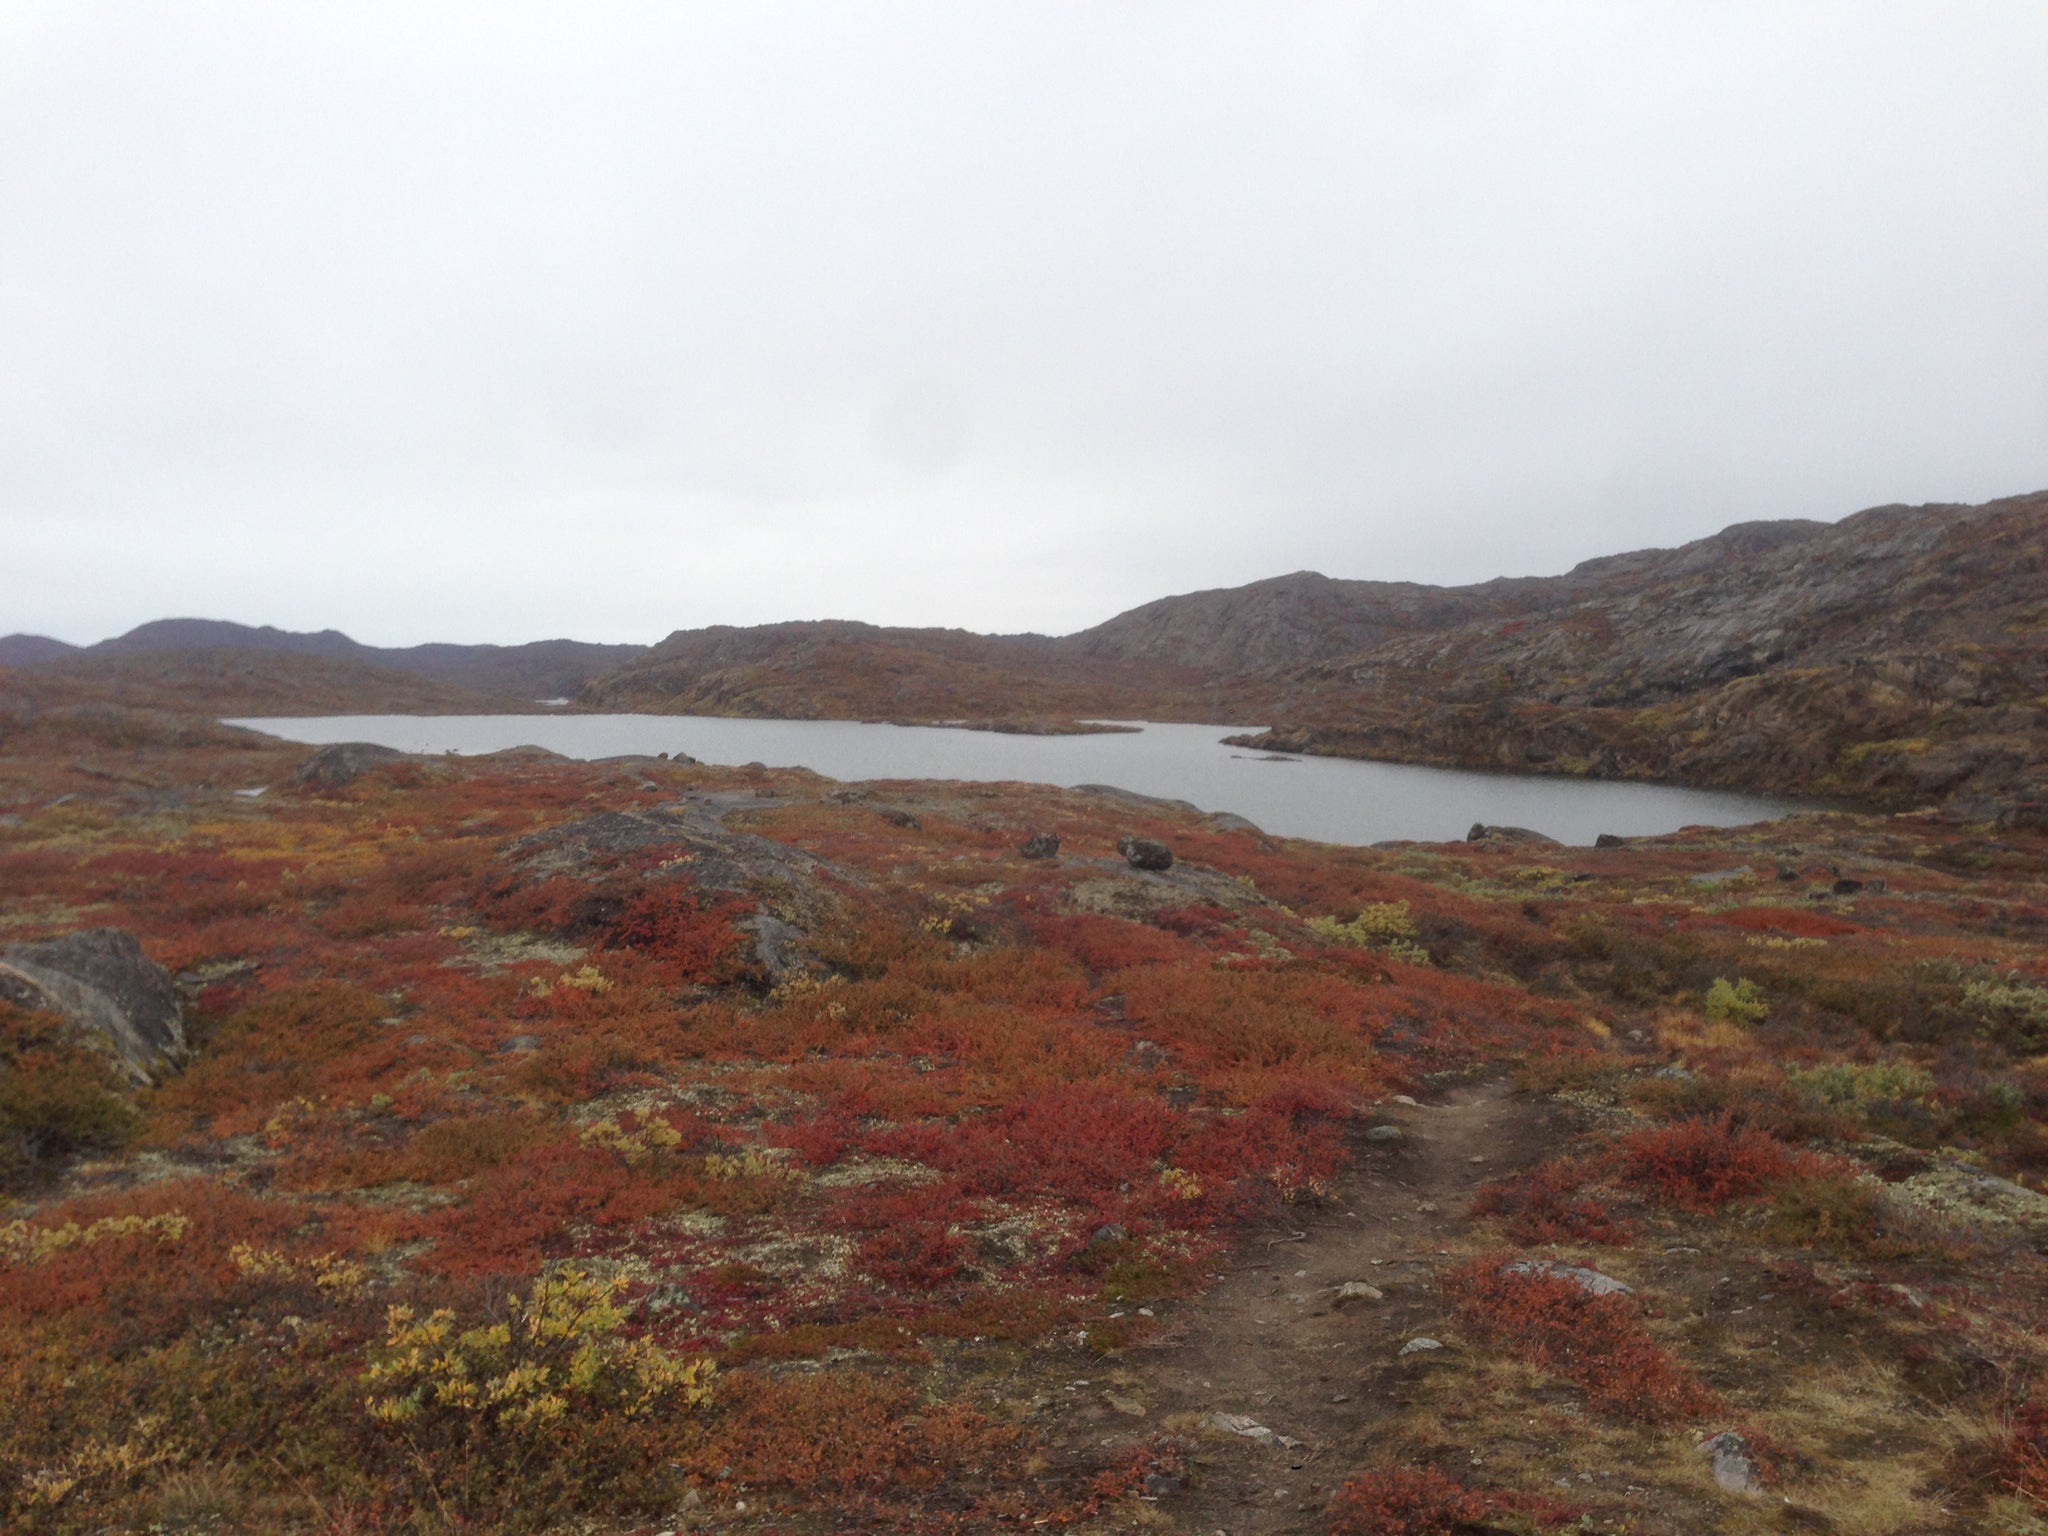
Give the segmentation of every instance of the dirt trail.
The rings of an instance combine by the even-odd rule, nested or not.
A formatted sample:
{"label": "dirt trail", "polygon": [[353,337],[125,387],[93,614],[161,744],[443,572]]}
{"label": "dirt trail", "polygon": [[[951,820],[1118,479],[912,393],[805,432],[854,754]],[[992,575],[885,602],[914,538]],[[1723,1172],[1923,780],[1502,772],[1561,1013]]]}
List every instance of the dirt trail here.
{"label": "dirt trail", "polygon": [[[1543,1104],[1515,1096],[1502,1082],[1454,1088],[1433,1104],[1389,1104],[1375,1123],[1399,1128],[1399,1140],[1373,1140],[1361,1132],[1355,1165],[1328,1208],[1306,1214],[1298,1226],[1268,1230],[1242,1247],[1207,1296],[1177,1317],[1166,1339],[1129,1357],[1137,1398],[1152,1425],[1175,1415],[1240,1414],[1299,1445],[1262,1441],[1208,1427],[1189,1486],[1161,1494],[1159,1506],[1182,1529],[1206,1536],[1311,1531],[1332,1490],[1369,1458],[1374,1427],[1399,1410],[1404,1380],[1430,1368],[1430,1352],[1399,1355],[1406,1341],[1441,1330],[1431,1267],[1461,1247],[1471,1196],[1480,1182],[1539,1160],[1563,1131]],[[1359,1280],[1383,1292],[1382,1299],[1337,1303],[1336,1289]]]}

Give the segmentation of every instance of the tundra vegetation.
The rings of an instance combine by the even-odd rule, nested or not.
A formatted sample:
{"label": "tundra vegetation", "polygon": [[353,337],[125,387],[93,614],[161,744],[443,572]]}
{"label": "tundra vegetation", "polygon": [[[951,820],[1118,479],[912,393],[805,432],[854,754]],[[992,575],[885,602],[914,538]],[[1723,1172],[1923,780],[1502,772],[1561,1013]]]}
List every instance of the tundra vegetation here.
{"label": "tundra vegetation", "polygon": [[[2048,838],[1945,817],[1828,814],[1593,849],[1452,843],[1361,850],[1271,839],[1163,805],[1017,785],[837,785],[804,773],[523,757],[382,761],[341,786],[289,786],[303,750],[155,716],[49,714],[0,745],[0,947],[94,926],[129,929],[180,984],[192,1059],[140,1087],[61,1017],[0,1004],[0,1525],[11,1531],[995,1530],[2040,1532],[2048,1504],[2048,892]],[[1321,1364],[1226,1381],[1229,1297],[1261,1350],[1314,1336]],[[1703,1440],[1736,1433],[1761,1492],[1721,1486]],[[1133,870],[1115,850],[1130,835],[1170,844],[1171,870]],[[1017,855],[1033,832],[1058,835],[1056,859]]]}

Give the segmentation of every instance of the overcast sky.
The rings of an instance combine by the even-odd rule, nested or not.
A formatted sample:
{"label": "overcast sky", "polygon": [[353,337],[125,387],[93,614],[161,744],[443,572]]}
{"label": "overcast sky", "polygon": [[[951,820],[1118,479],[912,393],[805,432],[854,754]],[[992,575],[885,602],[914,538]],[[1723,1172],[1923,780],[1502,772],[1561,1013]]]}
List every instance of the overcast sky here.
{"label": "overcast sky", "polygon": [[1064,633],[1154,597],[1296,570],[1449,583],[1543,571],[1760,517],[1836,517],[1877,502],[1984,499],[2048,486],[2048,3],[2000,3],[1685,3],[885,4],[63,4],[0,0],[0,626],[87,642],[166,614],[345,629],[363,640],[655,639],[677,627],[818,617]]}

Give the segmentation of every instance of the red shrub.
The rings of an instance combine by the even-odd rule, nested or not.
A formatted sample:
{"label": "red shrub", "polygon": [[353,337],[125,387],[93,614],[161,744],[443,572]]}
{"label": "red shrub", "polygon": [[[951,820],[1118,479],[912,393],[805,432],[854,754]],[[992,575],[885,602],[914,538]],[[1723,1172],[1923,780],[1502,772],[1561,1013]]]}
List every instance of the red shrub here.
{"label": "red shrub", "polygon": [[[0,1316],[14,1322],[61,1317],[98,1348],[110,1352],[170,1337],[202,1320],[218,1317],[238,1277],[227,1255],[237,1241],[264,1247],[288,1242],[293,1227],[303,1224],[302,1212],[281,1202],[264,1201],[204,1178],[150,1184],[127,1193],[74,1200],[40,1212],[29,1229],[40,1234],[74,1226],[77,1240],[40,1259],[8,1263],[0,1250]],[[97,1225],[125,1220],[146,1223],[133,1230]]]}
{"label": "red shrub", "polygon": [[787,1487],[805,1493],[833,1492],[843,1499],[881,1490],[932,1486],[967,1465],[992,1470],[1001,1465],[1023,1438],[1020,1430],[987,1418],[963,1403],[928,1403],[906,1385],[848,1371],[772,1376],[737,1370],[719,1379],[719,1419],[695,1461],[705,1475],[730,1476],[744,1484]]}
{"label": "red shrub", "polygon": [[476,912],[495,927],[564,934],[584,932],[590,927],[596,889],[592,883],[563,875],[530,882],[501,875],[493,881],[481,882],[473,903]]}
{"label": "red shrub", "polygon": [[791,1148],[807,1164],[814,1167],[824,1167],[838,1162],[854,1144],[861,1133],[856,1119],[842,1111],[829,1111],[802,1119],[764,1127],[763,1139],[768,1145]]}
{"label": "red shrub", "polygon": [[961,1182],[949,1179],[922,1185],[878,1184],[850,1191],[827,1210],[826,1221],[840,1229],[872,1232],[921,1221],[947,1223],[973,1219],[974,1210],[963,1197]]}
{"label": "red shrub", "polygon": [[961,1273],[969,1247],[966,1240],[935,1221],[921,1221],[888,1227],[870,1237],[861,1247],[857,1263],[863,1271],[885,1283],[905,1289],[930,1291]]}
{"label": "red shrub", "polygon": [[1225,1206],[1241,1211],[1277,1196],[1287,1198],[1321,1190],[1331,1182],[1346,1161],[1341,1136],[1334,1123],[1310,1119],[1300,1121],[1272,1109],[1256,1108],[1242,1114],[1205,1121],[1172,1150],[1174,1164],[1194,1175],[1210,1190],[1232,1192]]}
{"label": "red shrub", "polygon": [[1276,1081],[1255,1103],[1254,1110],[1280,1115],[1295,1120],[1305,1117],[1341,1118],[1350,1115],[1354,1108],[1353,1098],[1328,1083],[1309,1078],[1284,1078]]}
{"label": "red shrub", "polygon": [[1237,921],[1235,914],[1215,903],[1198,903],[1183,907],[1156,911],[1152,917],[1153,923],[1169,932],[1188,938],[1209,938],[1230,935]]}
{"label": "red shrub", "polygon": [[1711,1212],[1733,1200],[1755,1197],[1770,1183],[1794,1171],[1796,1160],[1784,1145],[1764,1132],[1736,1125],[1731,1115],[1724,1113],[1716,1117],[1687,1119],[1631,1134],[1620,1141],[1616,1149],[1621,1176],[1651,1196],[1692,1212]]}
{"label": "red shrub", "polygon": [[1039,944],[1068,953],[1089,971],[1099,975],[1134,967],[1185,963],[1200,953],[1182,939],[1141,923],[1113,917],[1084,914],[1071,916],[1045,916],[1033,918],[1028,926]]}
{"label": "red shrub", "polygon": [[1586,1389],[1590,1406],[1621,1417],[1650,1422],[1669,1422],[1695,1416],[1715,1406],[1713,1394],[1658,1347],[1639,1321],[1634,1302],[1622,1295],[1594,1296],[1569,1279],[1553,1275],[1509,1272],[1512,1256],[1496,1254],[1475,1259],[1444,1274],[1440,1287],[1462,1324],[1483,1341],[1511,1349],[1570,1378]]}
{"label": "red shrub", "polygon": [[1347,1481],[1327,1509],[1329,1536],[1453,1536],[1468,1529],[1489,1528],[1493,1516],[1520,1512],[1550,1526],[1571,1518],[1565,1507],[1553,1501],[1505,1491],[1469,1489],[1432,1469],[1392,1468],[1360,1474]]}
{"label": "red shrub", "polygon": [[1517,1243],[1532,1245],[1577,1241],[1621,1246],[1632,1240],[1635,1229],[1598,1200],[1581,1192],[1595,1170],[1588,1164],[1575,1158],[1540,1163],[1515,1177],[1485,1182],[1476,1193],[1472,1206],[1473,1215],[1505,1217],[1507,1234]]}
{"label": "red shrub", "polygon": [[436,1244],[417,1261],[421,1269],[450,1276],[529,1274],[559,1248],[571,1225],[610,1228],[624,1227],[671,1209],[687,1191],[679,1182],[647,1167],[631,1168],[612,1155],[569,1141],[531,1145],[481,1174],[468,1201],[420,1218],[418,1233]]}
{"label": "red shrub", "polygon": [[1824,913],[1797,909],[1770,907],[1737,908],[1699,921],[1750,931],[1774,932],[1797,937],[1828,938],[1861,932],[1858,925]]}
{"label": "red shrub", "polygon": [[1147,1178],[1166,1144],[1174,1114],[1157,1100],[1091,1084],[1064,1085],[962,1123],[949,1135],[883,1138],[885,1151],[891,1139],[905,1143],[901,1151],[957,1175],[969,1194],[1046,1193],[1081,1199],[1116,1191],[1120,1185]]}
{"label": "red shrub", "polygon": [[648,885],[624,899],[624,905],[606,924],[606,948],[644,950],[665,963],[682,982],[718,983],[736,980],[743,966],[739,933],[732,921],[745,910],[743,904],[730,901],[706,904],[692,886],[672,881]]}

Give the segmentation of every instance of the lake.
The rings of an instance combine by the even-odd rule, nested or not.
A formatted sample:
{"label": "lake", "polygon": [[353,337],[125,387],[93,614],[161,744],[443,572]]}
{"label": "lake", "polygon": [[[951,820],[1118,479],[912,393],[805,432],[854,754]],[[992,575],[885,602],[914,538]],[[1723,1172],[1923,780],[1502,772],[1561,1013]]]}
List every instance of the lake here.
{"label": "lake", "polygon": [[228,722],[308,745],[361,740],[411,752],[479,754],[530,744],[583,760],[634,754],[682,753],[714,765],[802,766],[837,780],[934,779],[1110,785],[1240,815],[1277,835],[1356,845],[1391,839],[1455,840],[1475,822],[1530,827],[1568,843],[1590,844],[1597,834],[1652,835],[1690,824],[1739,825],[1784,815],[1795,807],[1788,802],[1740,794],[1644,784],[1454,770],[1332,758],[1290,757],[1273,762],[1260,752],[1223,745],[1219,737],[1257,727],[1151,723],[1132,733],[1044,737],[861,722],[760,720],[678,716],[549,714],[486,716],[360,716],[240,719]]}

